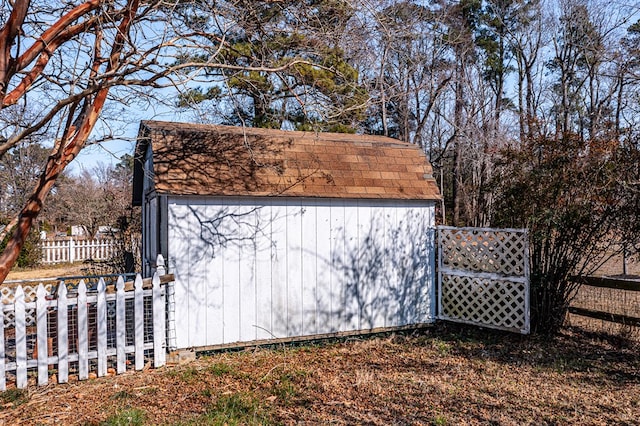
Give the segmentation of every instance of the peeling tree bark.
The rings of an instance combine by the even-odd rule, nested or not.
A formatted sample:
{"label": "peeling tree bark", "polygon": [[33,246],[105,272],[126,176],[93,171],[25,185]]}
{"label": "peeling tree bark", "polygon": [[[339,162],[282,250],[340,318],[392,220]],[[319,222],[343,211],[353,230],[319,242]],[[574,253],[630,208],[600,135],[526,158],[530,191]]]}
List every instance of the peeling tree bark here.
{"label": "peeling tree bark", "polygon": [[[75,158],[85,145],[102,111],[109,92],[109,85],[82,99],[83,105],[76,117],[69,115],[64,136],[54,149],[30,197],[9,230],[12,233],[5,249],[0,255],[0,283],[4,281],[17,259],[35,219],[42,210],[47,196],[63,170]],[[105,74],[108,75],[119,68],[122,62],[123,47],[128,38],[131,25],[137,13],[139,4],[138,0],[129,0],[122,11],[121,18],[110,54]],[[27,12],[20,9],[13,20],[11,18],[0,34],[3,39],[0,43],[0,51],[4,57],[0,64],[7,64],[12,62],[10,55],[11,44],[19,29],[16,25]],[[66,16],[60,20],[44,34],[53,33],[49,46],[59,47],[69,35],[65,32],[65,28],[56,28],[63,23],[68,22],[70,18]],[[100,30],[96,28],[96,39],[91,75],[95,76],[98,72],[102,59]],[[93,10],[100,2],[96,0],[87,2],[68,13],[80,16]],[[33,69],[38,69],[39,62],[48,60],[50,53],[44,50],[38,56],[34,56],[35,64]],[[4,67],[0,76],[7,82],[10,75]],[[29,1],[15,3],[27,9]],[[22,86],[23,95],[30,85],[26,79],[27,83]],[[25,79],[29,78],[30,72]]]}

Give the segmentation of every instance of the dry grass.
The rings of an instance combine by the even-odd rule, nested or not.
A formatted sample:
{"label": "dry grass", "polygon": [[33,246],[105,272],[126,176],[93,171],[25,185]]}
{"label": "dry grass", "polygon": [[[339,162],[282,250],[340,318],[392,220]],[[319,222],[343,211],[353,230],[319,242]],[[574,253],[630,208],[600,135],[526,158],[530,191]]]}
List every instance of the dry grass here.
{"label": "dry grass", "polygon": [[40,266],[36,269],[16,269],[11,271],[6,280],[34,280],[46,278],[52,278],[68,276],[75,276],[84,275],[87,267],[84,263],[76,263],[74,264],[64,264],[45,266]]}
{"label": "dry grass", "polygon": [[200,358],[189,364],[65,385],[54,385],[34,389],[17,401],[5,400],[4,410],[0,412],[0,423],[11,424],[288,424],[436,424],[640,424],[640,359],[637,345],[569,328],[552,340],[449,325],[440,326],[410,335],[396,335],[329,343],[324,345],[248,350],[215,354]]}
{"label": "dry grass", "polygon": [[[607,330],[615,335],[600,333],[603,323],[570,315],[571,324],[581,327],[568,328],[554,339],[528,337],[452,325],[445,325],[410,335],[379,336],[368,339],[356,339],[317,346],[283,347],[213,354],[186,365],[62,385],[52,385],[23,392],[12,390],[0,395],[0,424],[221,424],[398,424],[450,425],[455,424],[617,424],[640,425],[640,339],[636,329]],[[81,266],[12,272],[11,279],[28,279],[79,274]]]}
{"label": "dry grass", "polygon": [[[623,259],[621,255],[619,255],[611,258],[599,268],[594,275],[603,275],[614,276],[623,274],[624,269],[623,264]],[[626,267],[628,275],[636,276],[640,276],[640,254],[636,253],[628,257]]]}

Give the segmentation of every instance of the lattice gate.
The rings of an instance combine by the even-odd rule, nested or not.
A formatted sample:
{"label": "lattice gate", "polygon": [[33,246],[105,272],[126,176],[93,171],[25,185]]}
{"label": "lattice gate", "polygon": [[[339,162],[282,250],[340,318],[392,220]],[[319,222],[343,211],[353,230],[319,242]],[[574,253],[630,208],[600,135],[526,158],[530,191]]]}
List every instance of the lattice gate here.
{"label": "lattice gate", "polygon": [[528,334],[530,330],[529,283],[529,254],[527,230],[516,229],[460,228],[440,226],[438,230],[438,277],[439,287],[438,298],[439,318],[452,321],[477,325]]}

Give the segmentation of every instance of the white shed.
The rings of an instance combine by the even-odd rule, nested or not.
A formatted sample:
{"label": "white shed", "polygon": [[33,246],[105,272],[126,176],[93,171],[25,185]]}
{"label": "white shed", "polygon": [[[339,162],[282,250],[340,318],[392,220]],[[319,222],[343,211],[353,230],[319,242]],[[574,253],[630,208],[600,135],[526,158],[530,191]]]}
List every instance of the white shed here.
{"label": "white shed", "polygon": [[169,341],[172,349],[203,347],[261,340],[382,329],[435,321],[434,230],[435,201],[440,197],[428,161],[419,147],[385,137],[344,134],[302,132],[150,121],[141,122],[134,175],[134,203],[143,206],[143,255],[147,275],[158,253],[165,255],[170,273],[175,274],[175,301],[170,334],[175,332],[175,341]]}

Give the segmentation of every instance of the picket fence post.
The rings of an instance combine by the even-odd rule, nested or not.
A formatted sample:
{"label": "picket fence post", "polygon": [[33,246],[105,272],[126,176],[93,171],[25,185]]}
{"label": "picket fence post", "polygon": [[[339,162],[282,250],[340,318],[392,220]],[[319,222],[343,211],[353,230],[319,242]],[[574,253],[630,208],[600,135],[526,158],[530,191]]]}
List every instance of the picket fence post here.
{"label": "picket fence post", "polygon": [[144,306],[143,281],[141,275],[137,274],[135,279],[134,288],[134,308],[135,328],[134,333],[135,355],[135,370],[142,370],[144,366]]}
{"label": "picket fence post", "polygon": [[49,352],[47,335],[48,309],[46,297],[46,290],[41,282],[38,286],[36,294],[36,327],[38,375],[38,386],[46,385],[48,382],[48,363],[47,361]]}
{"label": "picket fence post", "polygon": [[126,340],[126,319],[125,302],[124,281],[122,276],[119,276],[116,284],[116,348],[117,370],[117,375],[126,372],[126,354],[125,350]]}
{"label": "picket fence post", "polygon": [[104,278],[100,277],[97,288],[97,335],[97,348],[98,362],[97,360],[98,367],[97,376],[102,377],[106,375],[107,371],[107,317],[106,294],[106,286]]}
{"label": "picket fence post", "polygon": [[158,254],[156,262],[156,269],[157,273],[161,276],[166,274],[166,270],[164,258],[162,254]]}
{"label": "picket fence post", "polygon": [[15,334],[16,356],[16,386],[19,388],[25,388],[27,383],[27,364],[26,337],[26,321],[25,308],[24,291],[21,285],[15,290]]}
{"label": "picket fence post", "polygon": [[[168,282],[165,287],[165,308],[166,312],[165,321],[165,326],[166,346],[169,351],[176,350],[175,321],[175,282]],[[159,254],[156,261],[156,269],[159,275],[163,275],[167,273],[165,265],[165,261],[163,255]]]}
{"label": "picket fence post", "polygon": [[75,250],[73,237],[68,240],[68,258],[69,263],[73,263],[75,260]]}
{"label": "picket fence post", "polygon": [[66,383],[68,380],[68,344],[69,340],[68,325],[68,312],[67,289],[65,282],[61,281],[59,285],[57,297],[57,325],[58,347],[58,383]]}
{"label": "picket fence post", "polygon": [[86,285],[84,280],[81,280],[78,286],[77,308],[78,324],[78,359],[79,357],[78,374],[79,380],[84,380],[88,378],[88,323],[87,290]]}
{"label": "picket fence post", "polygon": [[166,304],[161,292],[160,283],[160,276],[166,273],[163,256],[160,253],[157,258],[157,267],[156,271],[153,275],[152,282],[153,336],[154,342],[154,367],[164,366],[166,359]]}

